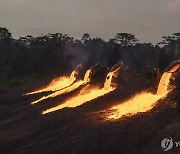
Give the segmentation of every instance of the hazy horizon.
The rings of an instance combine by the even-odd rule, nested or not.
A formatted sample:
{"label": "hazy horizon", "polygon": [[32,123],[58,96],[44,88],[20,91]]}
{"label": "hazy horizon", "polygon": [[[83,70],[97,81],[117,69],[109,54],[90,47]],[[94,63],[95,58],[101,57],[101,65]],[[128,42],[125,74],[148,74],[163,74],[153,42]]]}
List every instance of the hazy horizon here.
{"label": "hazy horizon", "polygon": [[180,22],[179,18],[180,14],[180,0],[150,0],[152,1],[144,0],[114,0],[110,1],[106,0],[75,0],[71,1],[65,0],[35,0],[30,1],[26,0],[0,0],[0,27],[7,27],[14,37],[17,38],[20,36],[32,35],[35,36],[43,34],[59,32],[80,39],[84,33],[89,33],[93,37],[100,37],[106,40],[114,37],[118,33],[125,32],[130,33],[135,35],[137,39],[141,42],[145,42],[156,43],[162,40],[162,36],[172,35],[172,33],[176,32],[180,32]]}

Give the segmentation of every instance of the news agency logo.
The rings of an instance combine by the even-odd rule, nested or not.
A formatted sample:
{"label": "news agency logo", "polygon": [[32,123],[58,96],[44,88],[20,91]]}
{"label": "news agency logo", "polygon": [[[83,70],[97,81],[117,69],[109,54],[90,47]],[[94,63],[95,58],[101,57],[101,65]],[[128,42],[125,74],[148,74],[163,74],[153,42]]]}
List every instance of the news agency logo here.
{"label": "news agency logo", "polygon": [[179,146],[180,148],[180,142],[174,142],[172,138],[170,137],[166,138],[161,141],[161,146],[163,151],[168,151],[172,149],[174,147],[178,148]]}
{"label": "news agency logo", "polygon": [[163,151],[167,151],[173,148],[173,140],[170,136],[169,138],[166,138],[161,141],[161,148],[162,146]]}

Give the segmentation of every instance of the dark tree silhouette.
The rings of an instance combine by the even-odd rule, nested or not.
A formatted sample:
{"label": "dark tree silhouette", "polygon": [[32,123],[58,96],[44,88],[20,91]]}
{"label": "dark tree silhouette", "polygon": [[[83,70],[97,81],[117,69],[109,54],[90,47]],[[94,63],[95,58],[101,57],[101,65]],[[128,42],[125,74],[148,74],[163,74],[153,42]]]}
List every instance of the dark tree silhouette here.
{"label": "dark tree silhouette", "polygon": [[69,74],[72,70],[77,64],[82,63],[84,71],[85,71],[97,63],[109,68],[119,61],[122,60],[126,66],[142,71],[146,70],[148,66],[156,67],[157,55],[156,49],[158,48],[159,52],[159,65],[162,71],[172,60],[180,59],[180,33],[175,33],[171,36],[163,37],[163,41],[157,45],[160,45],[155,48],[152,44],[148,43],[139,43],[135,36],[133,34],[123,33],[119,33],[112,39],[105,41],[100,38],[91,38],[88,33],[84,34],[81,40],[75,39],[72,37],[59,33],[43,35],[35,37],[30,35],[25,36],[18,39],[14,39],[8,29],[4,28],[0,28],[0,87],[18,87],[36,84],[42,82],[49,82],[52,78]]}
{"label": "dark tree silhouette", "polygon": [[133,46],[139,41],[135,38],[135,36],[134,35],[126,33],[117,33],[116,37],[115,35],[115,41],[114,39],[115,43],[119,44],[124,47]]}
{"label": "dark tree silhouette", "polygon": [[180,33],[173,33],[173,35],[171,36],[166,36],[162,37],[163,39],[163,41],[157,44],[159,45],[163,45],[163,46],[160,51],[160,57],[159,61],[160,63],[160,67],[164,69],[168,64],[169,63],[174,60],[180,59]]}
{"label": "dark tree silhouette", "polygon": [[0,42],[3,43],[9,44],[12,36],[10,32],[7,30],[9,29],[3,28],[0,27]]}

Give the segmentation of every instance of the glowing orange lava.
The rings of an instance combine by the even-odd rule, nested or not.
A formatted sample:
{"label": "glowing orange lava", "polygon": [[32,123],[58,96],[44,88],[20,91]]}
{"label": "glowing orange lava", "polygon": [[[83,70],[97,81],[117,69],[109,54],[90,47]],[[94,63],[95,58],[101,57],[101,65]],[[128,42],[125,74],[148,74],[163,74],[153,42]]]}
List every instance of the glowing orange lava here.
{"label": "glowing orange lava", "polygon": [[70,92],[76,89],[85,83],[84,81],[79,81],[70,86],[66,88],[53,93],[47,96],[45,96],[31,103],[32,105],[40,102],[46,99],[55,97],[62,94]]}
{"label": "glowing orange lava", "polygon": [[[31,103],[31,105],[38,103],[46,99],[55,97],[62,94],[70,92],[77,89],[78,88],[82,85],[84,85],[88,82],[90,81],[90,74],[91,70],[88,70],[86,73],[83,81],[81,80],[76,82],[70,86],[55,92],[47,96],[43,96],[43,97]],[[70,78],[71,80],[74,79],[75,81],[76,77],[75,72],[74,70],[71,74]]]}
{"label": "glowing orange lava", "polygon": [[108,119],[117,119],[121,118],[121,117],[126,115],[127,116],[136,114],[139,112],[146,112],[150,110],[155,106],[157,101],[163,98],[167,95],[169,91],[168,90],[169,80],[171,76],[171,73],[169,73],[165,72],[161,78],[158,88],[157,93],[156,95],[152,94],[153,93],[143,92],[141,93],[136,95],[136,96],[129,100],[119,105],[117,105],[111,108],[112,112],[113,111],[111,115],[108,115]]}
{"label": "glowing orange lava", "polygon": [[[45,114],[56,111],[57,110],[59,110],[63,108],[68,107],[73,108],[81,105],[87,102],[97,98],[106,94],[114,90],[115,89],[117,88],[112,85],[111,85],[113,74],[114,76],[114,72],[110,72],[108,75],[111,79],[107,81],[107,79],[104,85],[104,88],[101,89],[97,88],[91,88],[86,91],[85,92],[84,94],[82,89],[81,91],[78,95],[71,98],[66,101],[62,104],[58,105],[59,106],[54,107],[42,112],[42,114]],[[86,82],[90,81],[91,71],[91,69],[87,71],[84,78],[84,82]]]}
{"label": "glowing orange lava", "polygon": [[68,77],[60,77],[58,78],[57,78],[53,80],[52,81],[49,85],[44,88],[41,89],[36,91],[25,94],[25,95],[29,95],[43,92],[52,91],[56,91],[60,89],[62,89],[71,85],[75,80],[75,78],[73,79],[72,77],[71,79]]}
{"label": "glowing orange lava", "polygon": [[91,69],[90,69],[88,70],[87,70],[85,74],[84,79],[85,82],[89,82],[90,80],[91,73]]}
{"label": "glowing orange lava", "polygon": [[108,74],[106,78],[106,80],[104,84],[104,89],[108,90],[109,88],[110,90],[111,86],[113,76],[113,72],[112,72],[108,73]]}
{"label": "glowing orange lava", "polygon": [[93,88],[89,89],[89,91],[85,93],[81,93],[76,96],[73,97],[69,99],[62,104],[58,105],[59,106],[54,107],[42,112],[42,114],[45,114],[56,111],[57,110],[59,110],[66,107],[73,108],[81,105],[87,102],[97,98],[106,94],[114,90],[114,89],[105,90],[103,87],[102,89],[96,88]]}
{"label": "glowing orange lava", "polygon": [[77,77],[77,73],[76,70],[72,72],[69,78],[71,81],[75,81],[76,77]]}
{"label": "glowing orange lava", "polygon": [[128,101],[125,102],[119,105],[113,107],[110,109],[115,111],[110,115],[109,114],[108,119],[118,119],[125,115],[127,116],[129,115],[133,115],[138,113],[139,112],[145,112],[150,110],[155,106],[157,101],[161,99],[167,95],[167,93],[165,93],[162,95],[154,95],[150,93],[146,92],[145,92],[138,94],[134,97]]}
{"label": "glowing orange lava", "polygon": [[81,64],[79,64],[71,74],[69,77],[59,77],[51,81],[51,83],[47,86],[46,87],[39,90],[36,90],[36,91],[25,94],[23,95],[29,95],[43,92],[52,91],[56,91],[67,87],[74,83],[77,78],[77,77],[79,73],[80,67],[81,69]]}
{"label": "glowing orange lava", "polygon": [[167,89],[168,91],[168,87],[170,80],[170,76],[171,78],[172,73],[165,72],[162,76],[160,81],[159,84],[157,91],[157,95],[162,95],[160,94],[166,93]]}
{"label": "glowing orange lava", "polygon": [[104,84],[104,89],[108,90],[109,89],[113,87],[114,85],[116,88],[116,84],[114,80],[117,79],[118,76],[120,72],[121,67],[123,66],[123,62],[119,62],[115,64],[111,69],[106,78],[106,80]]}
{"label": "glowing orange lava", "polygon": [[[104,88],[101,89],[97,88],[90,88],[84,93],[82,89],[78,95],[71,98],[66,101],[62,104],[58,105],[59,106],[54,107],[42,112],[42,114],[45,114],[59,110],[63,108],[68,107],[73,108],[81,105],[87,102],[97,98],[106,94],[116,89],[116,85],[114,85],[113,80],[112,82],[113,77],[117,78],[119,74],[120,69],[123,64],[122,62],[119,62],[111,69],[106,78],[106,80],[104,84]],[[91,78],[91,75],[92,71],[90,68],[86,73],[84,78],[84,82],[89,82]]]}

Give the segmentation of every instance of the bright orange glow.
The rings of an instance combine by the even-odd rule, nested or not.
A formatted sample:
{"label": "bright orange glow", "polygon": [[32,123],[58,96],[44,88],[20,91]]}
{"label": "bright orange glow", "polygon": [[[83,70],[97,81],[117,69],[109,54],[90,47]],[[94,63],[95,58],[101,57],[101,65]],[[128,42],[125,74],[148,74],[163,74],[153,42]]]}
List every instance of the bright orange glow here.
{"label": "bright orange glow", "polygon": [[47,96],[45,96],[31,103],[32,105],[40,102],[46,99],[55,97],[62,94],[70,92],[76,89],[85,83],[84,81],[79,81],[70,86],[66,88],[59,91],[53,93]]}
{"label": "bright orange glow", "polygon": [[[106,82],[105,81],[104,88],[101,89],[97,88],[89,88],[88,90],[86,89],[85,91],[83,90],[82,89],[78,95],[71,98],[66,101],[62,104],[58,105],[59,106],[54,107],[42,112],[42,114],[45,114],[56,111],[57,110],[64,109],[62,108],[68,107],[73,108],[81,105],[87,102],[97,98],[106,94],[117,88],[115,88],[111,86],[112,78],[112,77],[114,74],[114,72],[112,72],[107,75],[109,75],[111,79]],[[84,78],[84,82],[86,82],[90,81],[91,69],[87,71]]]}
{"label": "bright orange glow", "polygon": [[161,95],[162,94],[167,92],[165,91],[167,91],[170,80],[172,73],[165,72],[162,76],[160,81],[159,84],[157,92],[157,95]]}
{"label": "bright orange glow", "polygon": [[84,79],[85,82],[89,82],[90,80],[91,73],[91,69],[90,69],[88,70],[87,71],[85,74]]}
{"label": "bright orange glow", "polygon": [[52,91],[56,91],[62,89],[71,85],[76,79],[78,73],[77,70],[75,70],[71,73],[70,77],[60,77],[53,79],[49,85],[44,88],[40,89],[41,90],[36,90],[36,91],[25,94],[25,95],[29,95],[38,93]]}
{"label": "bright orange glow", "polygon": [[71,98],[66,101],[62,104],[58,105],[59,106],[54,107],[42,112],[42,114],[45,114],[56,111],[57,110],[64,109],[62,108],[68,107],[73,108],[81,105],[87,102],[97,98],[106,94],[114,90],[115,89],[110,89],[108,90],[96,88],[91,88],[91,89],[87,91],[89,92],[84,93],[81,91],[78,95]]}
{"label": "bright orange glow", "polygon": [[71,81],[75,81],[77,74],[76,70],[72,72],[69,78],[70,78]]}
{"label": "bright orange glow", "polygon": [[167,95],[169,91],[168,90],[169,80],[171,76],[171,73],[169,73],[165,72],[161,78],[158,88],[157,93],[156,95],[150,94],[152,93],[145,92],[138,94],[134,97],[126,102],[123,103],[119,105],[117,105],[111,108],[112,112],[113,111],[111,115],[108,115],[108,119],[117,119],[122,118],[120,117],[127,115],[125,116],[137,114],[139,112],[145,112],[150,110],[155,106],[157,101],[163,98]]}
{"label": "bright orange glow", "polygon": [[145,112],[150,110],[155,106],[157,101],[165,96],[166,96],[167,93],[165,93],[162,95],[154,95],[150,93],[144,92],[139,94],[138,94],[133,98],[128,101],[116,106],[112,107],[111,110],[114,111],[111,115],[108,116],[108,119],[118,119],[125,115],[127,116],[129,115],[133,115],[138,113],[139,112]]}
{"label": "bright orange glow", "polygon": [[25,94],[25,95],[29,95],[43,92],[52,91],[56,91],[60,89],[62,89],[71,85],[75,80],[75,78],[73,79],[72,77],[71,79],[68,77],[61,77],[57,78],[51,81],[51,83],[47,86],[46,87],[36,91]]}
{"label": "bright orange glow", "polygon": [[[109,89],[113,87],[113,86],[116,87],[116,83],[112,80],[117,79],[118,76],[120,72],[121,66],[122,68],[123,63],[121,63],[123,62],[115,64],[112,68],[113,70],[110,70],[110,71],[107,76],[104,84],[104,89],[108,90]],[[115,70],[114,69],[114,67],[117,67]],[[120,63],[121,65],[119,66]],[[118,65],[119,67],[116,66]]]}
{"label": "bright orange glow", "polygon": [[111,86],[113,76],[113,72],[112,72],[108,73],[108,74],[106,78],[106,80],[104,84],[104,89],[108,90],[109,88],[110,90]]}
{"label": "bright orange glow", "polygon": [[[43,97],[31,103],[32,105],[40,102],[44,100],[49,98],[53,98],[59,95],[70,92],[77,89],[78,88],[82,85],[83,85],[90,81],[90,76],[91,70],[89,70],[86,72],[83,82],[82,80],[74,83],[73,85],[71,82],[70,82],[72,85],[61,90],[55,92],[47,96],[43,96]],[[75,73],[76,75],[76,73],[77,72],[73,71],[70,76],[70,78],[71,80],[69,81],[73,80],[73,83],[76,77]]]}

